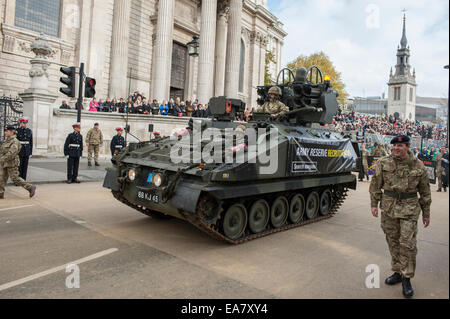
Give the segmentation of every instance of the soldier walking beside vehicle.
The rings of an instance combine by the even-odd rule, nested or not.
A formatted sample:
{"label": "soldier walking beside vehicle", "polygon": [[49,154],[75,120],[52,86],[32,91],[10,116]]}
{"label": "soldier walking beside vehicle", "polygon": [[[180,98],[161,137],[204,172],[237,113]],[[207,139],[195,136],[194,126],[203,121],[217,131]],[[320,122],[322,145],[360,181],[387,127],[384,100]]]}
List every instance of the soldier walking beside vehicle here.
{"label": "soldier walking beside vehicle", "polygon": [[92,157],[92,153],[94,153],[95,157],[94,156],[95,166],[101,166],[98,162],[99,154],[99,149],[103,144],[103,135],[100,129],[99,128],[99,124],[95,123],[93,128],[91,128],[88,132],[86,136],[86,143],[88,147],[88,166],[92,166],[91,163]]}
{"label": "soldier walking beside vehicle", "polygon": [[[421,161],[414,157],[410,150],[410,137],[403,135],[392,138],[393,150],[392,154],[379,160],[375,168],[375,173],[372,179],[369,190],[371,199],[371,209],[373,217],[378,217],[378,203],[380,203],[381,215],[381,227],[384,231],[390,252],[393,274],[385,280],[385,284],[392,285],[402,282],[403,292],[404,297],[412,297],[414,292],[410,280],[415,275],[417,248],[416,249],[417,221],[422,210],[422,221],[426,228],[430,223],[430,215],[431,195],[428,172]],[[421,196],[417,199],[417,191]]]}
{"label": "soldier walking beside vehicle", "polygon": [[82,155],[83,147],[82,136],[80,133],[81,127],[80,123],[77,123],[72,126],[75,132],[69,134],[66,139],[64,147],[64,154],[67,158],[67,184],[76,183],[81,183],[78,179],[79,160]]}
{"label": "soldier walking beside vehicle", "polygon": [[19,120],[20,126],[17,131],[17,138],[22,146],[19,153],[20,164],[19,167],[19,176],[26,181],[27,171],[29,159],[32,155],[33,142],[32,133],[31,129],[27,128],[28,120],[27,118],[22,118]]}
{"label": "soldier walking beside vehicle", "polygon": [[2,144],[0,148],[0,199],[3,199],[4,197],[5,186],[7,182],[9,177],[17,185],[21,186],[29,191],[30,197],[34,196],[36,190],[36,186],[31,185],[21,178],[20,179],[18,171],[19,163],[19,154],[21,147],[19,140],[15,136],[15,127],[11,126],[7,126],[5,131],[5,135],[6,139]]}

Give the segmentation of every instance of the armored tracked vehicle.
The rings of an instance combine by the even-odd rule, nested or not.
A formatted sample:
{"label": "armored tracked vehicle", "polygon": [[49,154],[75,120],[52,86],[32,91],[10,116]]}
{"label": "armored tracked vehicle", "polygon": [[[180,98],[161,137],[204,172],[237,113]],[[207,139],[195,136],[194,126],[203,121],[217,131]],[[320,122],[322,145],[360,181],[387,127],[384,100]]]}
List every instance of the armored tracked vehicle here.
{"label": "armored tracked vehicle", "polygon": [[[288,106],[290,111],[281,115],[254,112],[252,120],[248,122],[235,121],[245,112],[245,102],[225,97],[214,97],[209,102],[213,119],[190,120],[188,127],[172,136],[131,144],[112,159],[114,166],[108,169],[103,186],[110,189],[117,200],[149,216],[164,218],[170,216],[185,220],[217,239],[236,244],[325,219],[331,217],[341,206],[349,189],[356,189],[356,177],[351,172],[355,168],[357,156],[350,139],[342,134],[329,131],[319,126],[331,122],[337,110],[337,92],[333,89],[329,80],[316,66],[309,69],[299,68],[295,75],[287,68],[280,72],[277,83],[282,93],[281,100]],[[258,104],[266,103],[270,86],[257,87],[259,97]]]}

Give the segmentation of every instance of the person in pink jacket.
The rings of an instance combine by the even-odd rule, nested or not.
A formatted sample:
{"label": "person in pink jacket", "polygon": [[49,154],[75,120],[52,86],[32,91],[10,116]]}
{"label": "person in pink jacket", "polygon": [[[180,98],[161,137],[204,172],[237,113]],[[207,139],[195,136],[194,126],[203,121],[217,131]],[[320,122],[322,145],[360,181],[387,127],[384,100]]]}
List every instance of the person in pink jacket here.
{"label": "person in pink jacket", "polygon": [[99,106],[98,101],[97,103],[95,96],[91,102],[90,101],[89,107],[89,111],[97,112]]}

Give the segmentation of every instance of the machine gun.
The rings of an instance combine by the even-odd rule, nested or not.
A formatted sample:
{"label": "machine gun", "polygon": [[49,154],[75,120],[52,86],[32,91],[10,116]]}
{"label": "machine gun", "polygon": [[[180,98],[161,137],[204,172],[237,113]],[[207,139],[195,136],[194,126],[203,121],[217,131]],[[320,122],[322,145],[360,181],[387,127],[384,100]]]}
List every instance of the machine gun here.
{"label": "machine gun", "polygon": [[214,97],[210,99],[209,104],[209,108],[212,114],[213,118],[219,121],[232,121],[236,120],[236,116],[244,113],[246,104],[243,100],[237,99],[228,98],[224,96]]}
{"label": "machine gun", "polygon": [[[338,92],[332,89],[330,78],[327,76],[323,77],[322,73],[317,66],[313,66],[308,69],[302,67],[297,69],[295,78],[291,69],[286,68],[280,71],[277,78],[277,86],[281,88],[282,94],[280,100],[291,110],[282,116],[273,117],[273,120],[279,120],[286,117],[300,125],[308,123],[321,123],[319,124],[331,123],[338,109],[338,105],[337,100]],[[266,86],[259,86],[256,91],[260,97],[257,101],[258,105],[263,105],[268,99],[268,91],[272,85]]]}

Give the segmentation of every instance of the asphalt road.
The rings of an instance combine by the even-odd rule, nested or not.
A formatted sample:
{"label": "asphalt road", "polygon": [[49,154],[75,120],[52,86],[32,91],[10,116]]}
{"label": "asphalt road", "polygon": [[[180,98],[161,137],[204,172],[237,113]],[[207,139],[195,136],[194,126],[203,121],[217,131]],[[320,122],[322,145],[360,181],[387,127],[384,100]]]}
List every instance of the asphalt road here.
{"label": "asphalt road", "polygon": [[[391,274],[390,259],[384,236],[379,226],[380,220],[372,217],[369,210],[368,182],[359,183],[357,191],[352,191],[337,215],[328,220],[279,233],[237,246],[233,246],[214,240],[180,219],[158,220],[145,216],[113,199],[112,195],[97,182],[76,185],[58,184],[39,185],[35,198],[29,199],[26,191],[18,187],[7,187],[6,198],[0,202],[0,298],[389,298],[402,298],[401,286],[389,287],[383,283],[385,277]],[[449,298],[449,206],[448,193],[435,193],[436,187],[432,186],[431,226],[425,230],[420,224],[418,239],[417,276],[412,280],[416,298]],[[365,284],[367,275],[366,268],[369,264],[378,265],[380,270],[380,287],[368,289]],[[66,272],[65,264],[76,262],[79,268],[80,288],[67,288],[66,281],[74,272]]]}

